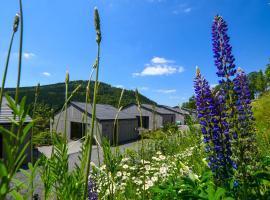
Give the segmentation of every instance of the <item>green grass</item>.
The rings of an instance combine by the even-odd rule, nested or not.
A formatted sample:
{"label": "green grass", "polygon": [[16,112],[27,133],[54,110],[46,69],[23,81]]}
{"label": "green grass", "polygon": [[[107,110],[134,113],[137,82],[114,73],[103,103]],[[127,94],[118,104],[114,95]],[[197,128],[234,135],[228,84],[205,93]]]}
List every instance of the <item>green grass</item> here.
{"label": "green grass", "polygon": [[256,118],[255,122],[257,133],[257,143],[260,151],[263,156],[270,155],[270,93],[269,91],[263,94],[263,95],[253,102],[253,109],[255,120]]}

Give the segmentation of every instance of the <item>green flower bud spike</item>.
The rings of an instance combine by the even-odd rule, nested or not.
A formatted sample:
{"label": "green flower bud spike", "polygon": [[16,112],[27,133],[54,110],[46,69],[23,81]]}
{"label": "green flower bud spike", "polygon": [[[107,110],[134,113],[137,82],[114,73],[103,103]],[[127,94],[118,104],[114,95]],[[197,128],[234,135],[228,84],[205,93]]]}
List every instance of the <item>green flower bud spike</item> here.
{"label": "green flower bud spike", "polygon": [[18,14],[17,13],[14,19],[13,27],[13,31],[14,33],[17,32],[20,20],[20,15]]}
{"label": "green flower bud spike", "polygon": [[99,45],[101,41],[101,34],[100,23],[100,19],[97,7],[95,7],[94,10],[94,20],[95,24],[96,36],[96,41]]}
{"label": "green flower bud spike", "polygon": [[200,76],[200,70],[198,66],[196,66],[196,75],[197,77]]}

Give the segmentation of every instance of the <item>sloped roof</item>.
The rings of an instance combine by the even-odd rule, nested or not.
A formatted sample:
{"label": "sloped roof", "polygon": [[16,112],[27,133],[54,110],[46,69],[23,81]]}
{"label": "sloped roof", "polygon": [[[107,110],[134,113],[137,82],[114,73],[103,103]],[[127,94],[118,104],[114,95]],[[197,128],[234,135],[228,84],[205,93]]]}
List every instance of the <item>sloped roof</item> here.
{"label": "sloped roof", "polygon": [[172,107],[163,105],[159,105],[164,108],[172,111],[173,112],[177,112],[175,113],[186,115],[184,114],[189,114],[187,111],[183,110],[178,107]]}
{"label": "sloped roof", "polygon": [[144,108],[152,110],[154,113],[154,111],[160,114],[175,114],[174,112],[164,108],[158,105],[156,105],[153,109],[153,105],[147,104],[142,104],[141,107]]}
{"label": "sloped roof", "polygon": [[[9,108],[7,100],[5,97],[3,97],[2,102],[0,114],[0,124],[6,124],[11,123],[9,118],[13,118],[13,113],[11,109]],[[25,122],[31,122],[32,120],[28,115]],[[16,120],[18,120],[17,118]]]}
{"label": "sloped roof", "polygon": [[[114,120],[116,117],[118,111],[119,110],[114,107],[110,105],[104,104],[96,104],[96,118],[100,120]],[[117,119],[135,119],[136,117],[134,115],[130,114],[120,111],[118,115]],[[86,104],[82,102],[71,102],[71,106],[72,105],[84,113]],[[92,113],[92,106],[93,105],[89,104],[87,106],[87,111],[90,116]]]}

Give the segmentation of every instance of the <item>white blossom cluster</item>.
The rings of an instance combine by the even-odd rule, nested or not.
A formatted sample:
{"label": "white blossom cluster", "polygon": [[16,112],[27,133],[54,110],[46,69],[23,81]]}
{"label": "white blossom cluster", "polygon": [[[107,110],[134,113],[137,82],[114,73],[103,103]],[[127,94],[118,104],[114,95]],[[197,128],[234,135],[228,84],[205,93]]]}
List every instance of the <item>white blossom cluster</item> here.
{"label": "white blossom cluster", "polygon": [[[178,176],[188,176],[192,173],[189,167],[184,164],[185,158],[192,155],[192,148],[188,148],[188,149],[180,154],[177,154],[173,156],[165,156],[159,151],[149,160],[139,160],[135,161],[128,157],[124,157],[118,167],[119,167],[117,171],[114,175],[107,171],[105,165],[102,165],[99,169],[97,166],[93,166],[94,171],[93,175],[96,181],[98,192],[102,192],[104,194],[101,196],[106,196],[110,194],[120,193],[124,194],[128,188],[133,187],[136,191],[136,195],[141,196],[143,190],[146,194],[152,187],[165,181],[170,177]],[[194,176],[197,177],[197,175]]]}

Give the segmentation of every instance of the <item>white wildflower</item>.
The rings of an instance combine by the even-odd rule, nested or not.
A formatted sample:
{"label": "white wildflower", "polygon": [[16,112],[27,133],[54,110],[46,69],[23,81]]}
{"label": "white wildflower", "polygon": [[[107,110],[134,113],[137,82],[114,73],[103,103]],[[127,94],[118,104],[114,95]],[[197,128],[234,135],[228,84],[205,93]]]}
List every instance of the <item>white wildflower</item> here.
{"label": "white wildflower", "polygon": [[167,158],[163,155],[160,155],[159,158],[161,160],[165,160]]}
{"label": "white wildflower", "polygon": [[126,169],[128,168],[128,165],[124,164],[126,165],[123,165],[123,168]]}
{"label": "white wildflower", "polygon": [[147,180],[145,186],[146,191],[148,189],[154,185],[152,180]]}
{"label": "white wildflower", "polygon": [[122,174],[119,170],[116,175],[117,177],[121,177],[122,175]]}
{"label": "white wildflower", "polygon": [[150,165],[145,165],[145,168],[147,171],[151,169]]}

